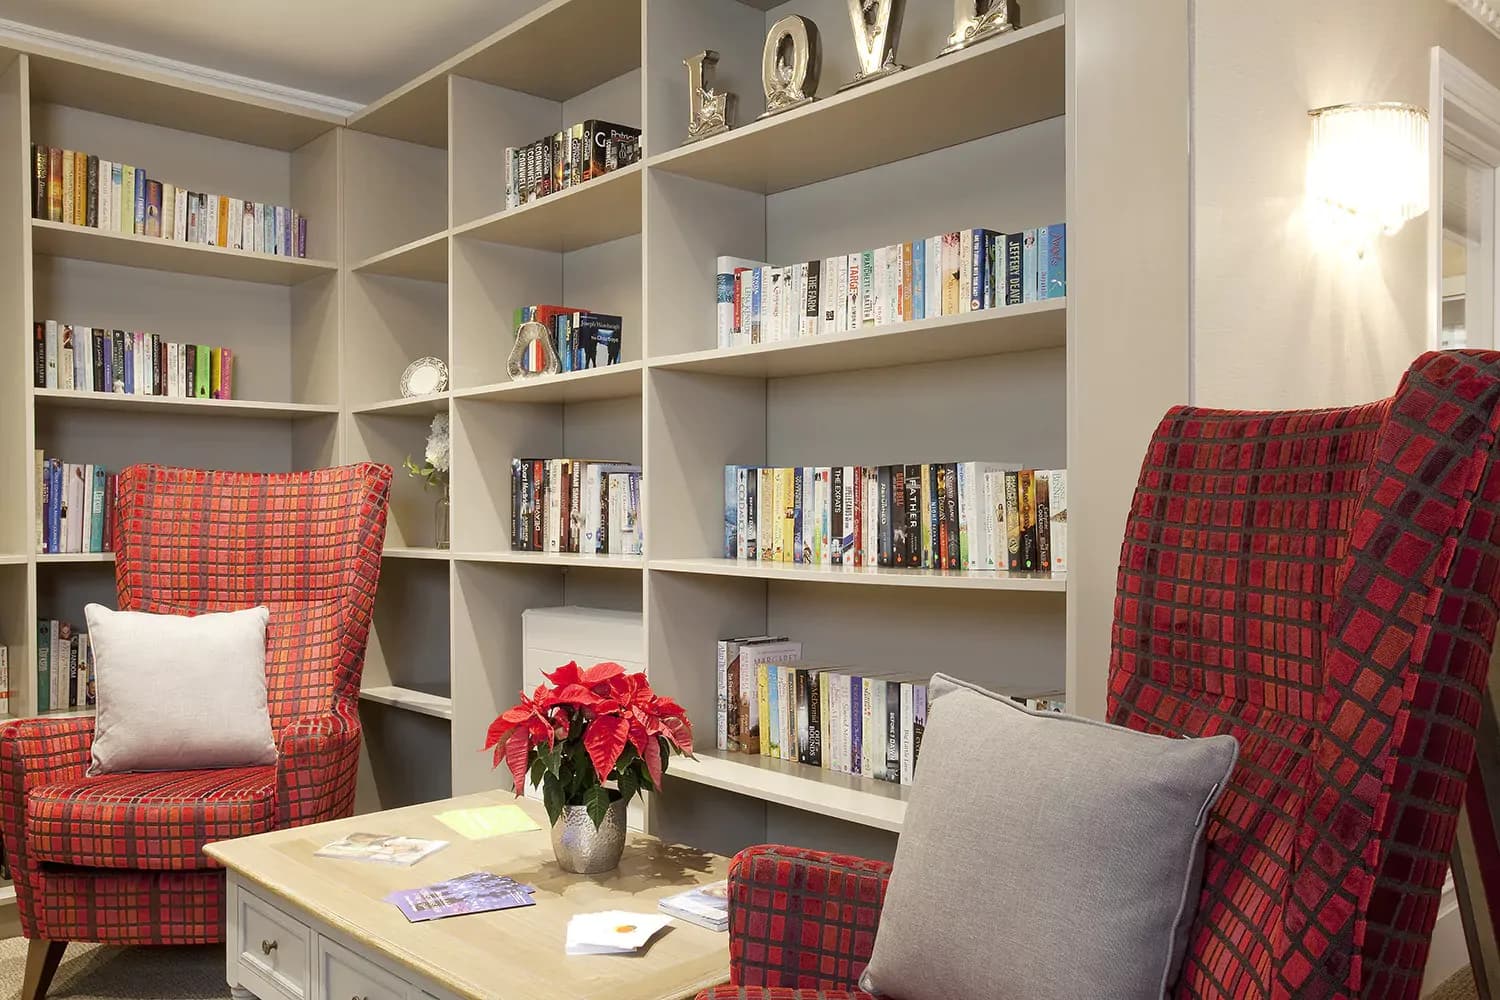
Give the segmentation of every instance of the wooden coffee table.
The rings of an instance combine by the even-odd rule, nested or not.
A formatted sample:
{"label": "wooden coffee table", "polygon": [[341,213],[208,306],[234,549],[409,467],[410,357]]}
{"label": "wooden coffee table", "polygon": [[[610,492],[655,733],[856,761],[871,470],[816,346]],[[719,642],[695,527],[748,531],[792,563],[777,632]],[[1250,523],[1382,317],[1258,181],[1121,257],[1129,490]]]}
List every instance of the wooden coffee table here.
{"label": "wooden coffee table", "polygon": [[[552,857],[546,815],[540,804],[496,792],[479,794],[207,845],[205,852],[228,868],[227,977],[235,997],[280,1000],[676,1000],[728,979],[728,936],[675,920],[636,956],[566,956],[564,950],[565,927],[573,914],[610,909],[655,913],[660,898],[726,877],[728,859],[632,833],[619,869],[599,877],[563,873]],[[476,870],[486,870],[537,886],[535,906],[413,924],[382,898],[394,890],[417,887]],[[315,850],[356,830],[448,840],[449,846],[408,868],[315,857]],[[440,811],[515,803],[537,822],[540,829],[469,841],[434,818]]]}

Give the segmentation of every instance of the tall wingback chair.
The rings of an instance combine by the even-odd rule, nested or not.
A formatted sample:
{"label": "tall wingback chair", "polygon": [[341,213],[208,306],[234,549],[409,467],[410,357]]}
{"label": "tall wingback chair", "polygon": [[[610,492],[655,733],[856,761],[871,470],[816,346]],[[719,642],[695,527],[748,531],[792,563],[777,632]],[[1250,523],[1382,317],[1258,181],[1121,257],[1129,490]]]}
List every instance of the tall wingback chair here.
{"label": "tall wingback chair", "polygon": [[148,772],[86,776],[94,727],[92,718],[44,718],[7,723],[0,731],[0,825],[13,874],[22,929],[30,942],[25,1000],[44,994],[66,942],[77,940],[133,945],[205,943],[223,939],[225,885],[223,871],[200,850],[208,842],[345,816],[352,812],[360,735],[357,699],[382,552],[391,469],[364,464],[299,473],[271,475],[135,466],[120,474],[115,536],[119,609],[190,615],[265,605],[271,611],[267,637],[268,705],[279,757],[276,764],[218,770]]}
{"label": "tall wingback chair", "polygon": [[[1492,807],[1467,779],[1476,769],[1476,727],[1495,727],[1484,693],[1500,598],[1500,353],[1444,352],[1419,357],[1391,400],[1317,411],[1238,412],[1179,407],[1168,413],[1153,435],[1127,522],[1119,573],[1109,677],[1108,718],[1137,730],[1197,736],[1231,732],[1242,744],[1238,768],[1210,818],[1204,883],[1176,996],[1197,998],[1417,997],[1466,788],[1482,872],[1500,863]],[[854,987],[872,948],[890,867],[882,863],[767,845],[742,851],[731,866],[731,985],[703,994],[717,999],[864,997]]]}

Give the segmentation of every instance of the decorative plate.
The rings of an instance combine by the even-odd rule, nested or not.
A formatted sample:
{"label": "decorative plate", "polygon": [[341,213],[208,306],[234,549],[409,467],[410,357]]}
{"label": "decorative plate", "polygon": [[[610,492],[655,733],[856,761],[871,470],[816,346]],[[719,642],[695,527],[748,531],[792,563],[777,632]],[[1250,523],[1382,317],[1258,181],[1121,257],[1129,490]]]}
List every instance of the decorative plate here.
{"label": "decorative plate", "polygon": [[403,373],[400,383],[400,390],[403,397],[423,396],[441,392],[447,388],[449,373],[446,365],[441,359],[434,357],[425,357],[412,362]]}

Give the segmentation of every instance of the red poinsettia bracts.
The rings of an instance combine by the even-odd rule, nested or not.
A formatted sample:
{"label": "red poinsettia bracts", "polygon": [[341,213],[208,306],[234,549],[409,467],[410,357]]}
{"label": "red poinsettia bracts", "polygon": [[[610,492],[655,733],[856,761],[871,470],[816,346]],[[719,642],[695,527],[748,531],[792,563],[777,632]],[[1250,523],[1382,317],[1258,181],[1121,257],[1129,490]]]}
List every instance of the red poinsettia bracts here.
{"label": "red poinsettia bracts", "polygon": [[[593,787],[615,778],[626,798],[639,790],[637,760],[644,766],[652,788],[660,788],[664,765],[663,752],[692,753],[692,729],[684,709],[672,699],[655,694],[644,673],[627,673],[619,663],[606,662],[584,669],[571,661],[544,676],[548,681],[496,719],[489,728],[484,749],[493,749],[496,768],[503,759],[511,773],[518,794],[525,786],[528,770],[539,769],[568,784]],[[593,775],[577,775],[581,756],[585,755]],[[580,741],[582,754],[570,753],[569,742]],[[628,747],[635,752],[616,774]],[[563,789],[566,798],[577,797],[579,788]]]}

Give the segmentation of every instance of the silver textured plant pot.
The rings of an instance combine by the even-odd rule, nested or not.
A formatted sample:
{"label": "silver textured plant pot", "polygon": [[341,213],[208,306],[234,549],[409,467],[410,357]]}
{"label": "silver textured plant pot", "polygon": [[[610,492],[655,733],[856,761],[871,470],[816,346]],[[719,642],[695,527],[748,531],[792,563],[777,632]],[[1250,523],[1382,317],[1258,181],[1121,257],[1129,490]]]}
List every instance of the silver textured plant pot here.
{"label": "silver textured plant pot", "polygon": [[551,840],[557,862],[564,870],[579,874],[598,874],[612,870],[618,866],[626,840],[626,801],[617,798],[610,805],[600,826],[596,829],[584,806],[565,806],[561,815],[551,828]]}

